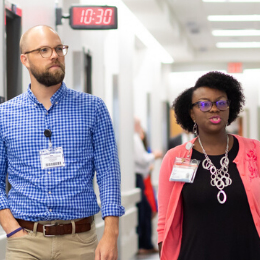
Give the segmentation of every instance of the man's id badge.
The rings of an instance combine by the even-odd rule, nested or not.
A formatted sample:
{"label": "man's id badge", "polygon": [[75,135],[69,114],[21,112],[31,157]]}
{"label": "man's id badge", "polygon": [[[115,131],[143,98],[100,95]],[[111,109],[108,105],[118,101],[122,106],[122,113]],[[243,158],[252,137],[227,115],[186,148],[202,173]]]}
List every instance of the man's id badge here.
{"label": "man's id badge", "polygon": [[58,148],[46,149],[40,150],[40,154],[41,166],[42,169],[46,169],[50,168],[61,167],[65,166],[63,150],[62,147],[56,147]]}
{"label": "man's id badge", "polygon": [[171,181],[184,182],[189,183],[193,183],[200,161],[195,159],[184,158],[176,157],[175,160],[175,162],[173,166],[171,175],[169,180]]}

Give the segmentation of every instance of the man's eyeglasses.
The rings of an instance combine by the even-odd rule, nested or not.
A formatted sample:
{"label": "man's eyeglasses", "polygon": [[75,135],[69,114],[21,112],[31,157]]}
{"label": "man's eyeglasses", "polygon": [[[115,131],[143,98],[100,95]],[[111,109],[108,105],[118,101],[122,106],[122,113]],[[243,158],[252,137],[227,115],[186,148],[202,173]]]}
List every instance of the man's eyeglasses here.
{"label": "man's eyeglasses", "polygon": [[50,58],[52,56],[53,52],[54,49],[55,51],[59,57],[65,56],[67,54],[69,45],[59,45],[53,48],[49,47],[48,46],[39,48],[31,51],[26,52],[23,54],[28,54],[33,52],[38,51],[43,58]]}
{"label": "man's eyeglasses", "polygon": [[215,102],[207,101],[199,101],[195,103],[192,104],[192,107],[196,105],[199,107],[202,112],[205,112],[210,111],[214,103],[218,109],[222,111],[227,110],[229,108],[230,102],[229,100],[220,100]]}

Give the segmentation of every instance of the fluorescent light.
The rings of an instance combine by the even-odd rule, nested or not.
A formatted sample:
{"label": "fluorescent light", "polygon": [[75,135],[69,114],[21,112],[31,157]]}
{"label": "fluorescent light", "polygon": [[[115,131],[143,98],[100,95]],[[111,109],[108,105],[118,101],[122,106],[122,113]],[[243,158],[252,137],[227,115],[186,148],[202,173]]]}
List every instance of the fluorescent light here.
{"label": "fluorescent light", "polygon": [[208,20],[211,21],[260,21],[260,15],[210,15],[209,17],[208,15]]}
{"label": "fluorescent light", "polygon": [[163,47],[154,37],[138,19],[134,16],[135,17],[132,17],[131,25],[134,30],[134,32],[136,35],[143,43],[147,48],[150,48],[155,51],[154,52],[155,56],[156,56],[160,59],[162,63],[173,63],[174,61],[172,57]]}
{"label": "fluorescent light", "polygon": [[213,36],[260,36],[260,30],[213,30],[212,33]]}
{"label": "fluorescent light", "polygon": [[147,48],[150,48],[162,63],[169,64],[174,62],[174,60],[172,57],[165,49],[154,37],[147,29],[137,18],[123,2],[122,0],[118,0],[118,8],[119,6],[121,12],[124,13],[124,17],[135,34],[143,43]]}
{"label": "fluorescent light", "polygon": [[217,48],[260,48],[260,42],[219,42],[216,44]]}
{"label": "fluorescent light", "polygon": [[256,2],[260,2],[260,0],[203,0],[203,2],[243,2],[241,3],[245,2],[244,3]]}

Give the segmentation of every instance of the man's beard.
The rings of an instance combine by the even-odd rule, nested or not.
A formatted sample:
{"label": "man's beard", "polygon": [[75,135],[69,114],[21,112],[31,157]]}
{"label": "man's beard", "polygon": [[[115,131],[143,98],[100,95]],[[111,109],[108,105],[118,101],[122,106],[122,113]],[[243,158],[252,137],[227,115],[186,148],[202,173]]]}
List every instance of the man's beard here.
{"label": "man's beard", "polygon": [[51,73],[48,69],[43,72],[40,72],[35,66],[31,64],[30,69],[30,70],[32,74],[40,84],[41,84],[48,87],[55,85],[56,85],[62,82],[65,76],[65,65],[60,63],[54,63],[60,66],[60,70],[58,70],[55,72]]}

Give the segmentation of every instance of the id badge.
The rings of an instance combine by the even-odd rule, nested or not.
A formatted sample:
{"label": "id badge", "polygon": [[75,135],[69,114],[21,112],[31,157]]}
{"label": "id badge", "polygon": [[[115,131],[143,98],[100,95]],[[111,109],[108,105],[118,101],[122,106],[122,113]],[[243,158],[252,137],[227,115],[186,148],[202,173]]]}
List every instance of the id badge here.
{"label": "id badge", "polygon": [[176,157],[175,160],[175,162],[172,169],[171,175],[169,180],[171,181],[184,182],[189,183],[193,183],[193,182],[195,178],[196,174],[200,161],[195,159],[184,158]]}
{"label": "id badge", "polygon": [[40,154],[41,166],[42,169],[46,169],[65,166],[63,150],[62,147],[58,147],[56,148],[50,149],[46,149],[40,150]]}

